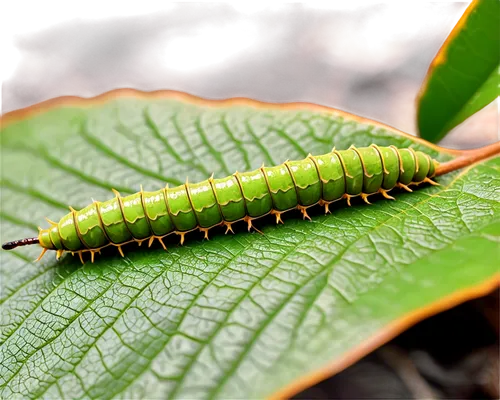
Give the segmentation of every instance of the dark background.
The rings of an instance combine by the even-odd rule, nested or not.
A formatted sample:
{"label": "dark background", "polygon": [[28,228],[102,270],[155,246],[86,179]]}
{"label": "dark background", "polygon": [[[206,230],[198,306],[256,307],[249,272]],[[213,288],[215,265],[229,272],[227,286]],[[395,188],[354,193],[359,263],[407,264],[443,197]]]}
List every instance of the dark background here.
{"label": "dark background", "polygon": [[[325,3],[271,3],[267,6],[208,3],[123,2],[89,1],[84,3],[17,1],[0,5],[3,61],[0,69],[2,81],[2,113],[62,95],[94,96],[114,88],[129,87],[144,90],[173,89],[204,97],[217,99],[240,96],[271,102],[305,101],[337,108],[385,123],[415,135],[415,99],[430,62],[467,6],[467,2],[436,3],[413,1],[385,3],[340,1]],[[422,322],[382,348],[336,376],[300,394],[297,398],[494,398],[498,389],[498,317],[498,294],[471,302]],[[457,148],[473,148],[498,140],[498,105],[493,103],[444,139],[442,145]]]}

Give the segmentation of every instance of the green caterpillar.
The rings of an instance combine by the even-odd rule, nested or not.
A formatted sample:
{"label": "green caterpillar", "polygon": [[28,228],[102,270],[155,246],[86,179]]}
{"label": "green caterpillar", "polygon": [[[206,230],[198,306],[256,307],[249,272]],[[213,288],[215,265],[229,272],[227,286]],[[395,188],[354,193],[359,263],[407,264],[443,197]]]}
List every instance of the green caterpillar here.
{"label": "green caterpillar", "polygon": [[96,201],[79,211],[73,209],[57,223],[47,219],[52,226],[47,229],[39,229],[38,237],[28,238],[5,243],[2,247],[7,250],[23,245],[38,244],[44,249],[36,261],[41,259],[47,250],[56,250],[58,260],[65,251],[78,254],[83,264],[82,252],[90,252],[92,263],[95,253],[108,246],[116,246],[123,257],[122,245],[135,241],[141,244],[145,240],[151,245],[156,238],[166,250],[162,238],[173,233],[181,236],[180,241],[183,245],[185,233],[195,230],[203,231],[208,240],[208,231],[215,226],[224,225],[232,233],[232,224],[243,219],[248,225],[248,231],[252,228],[252,221],[269,214],[276,215],[276,223],[282,222],[280,214],[292,209],[300,209],[304,219],[309,218],[307,208],[317,204],[325,207],[325,213],[329,213],[329,204],[340,199],[346,199],[349,206],[351,197],[358,196],[368,203],[368,196],[379,193],[388,199],[395,199],[386,193],[397,186],[411,192],[408,185],[426,182],[437,185],[431,178],[435,175],[438,162],[424,153],[411,148],[399,149],[394,146],[382,147],[373,144],[364,148],[351,147],[347,150],[333,150],[328,154],[317,156],[308,155],[305,159],[297,161],[287,161],[275,167],[262,167],[254,171],[242,173],[237,172],[228,177],[219,179],[210,178],[198,183],[189,183],[173,188],[168,187],[152,192],[143,191],[124,197],[114,190],[116,197],[104,202]]}

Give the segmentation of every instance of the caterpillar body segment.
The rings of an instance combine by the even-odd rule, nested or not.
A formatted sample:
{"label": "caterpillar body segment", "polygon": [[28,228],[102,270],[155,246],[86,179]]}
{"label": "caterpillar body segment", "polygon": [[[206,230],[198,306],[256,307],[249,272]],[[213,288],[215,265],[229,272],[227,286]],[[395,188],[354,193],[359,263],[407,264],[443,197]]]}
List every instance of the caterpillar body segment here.
{"label": "caterpillar body segment", "polygon": [[396,186],[410,191],[409,185],[425,182],[437,184],[430,179],[435,175],[437,162],[424,153],[410,148],[382,147],[373,145],[364,148],[351,147],[347,150],[334,150],[327,154],[316,156],[308,155],[304,160],[288,161],[273,167],[264,167],[248,172],[236,172],[230,176],[218,179],[211,177],[205,181],[172,187],[167,186],[157,191],[141,191],[124,197],[114,190],[115,198],[102,202],[95,201],[80,211],[72,209],[56,223],[48,220],[51,226],[46,229],[39,228],[38,237],[5,243],[2,247],[7,250],[20,246],[38,243],[43,248],[39,260],[47,250],[56,250],[57,259],[65,252],[77,253],[83,262],[82,253],[90,251],[93,262],[95,253],[108,246],[116,246],[123,257],[121,246],[127,243],[148,241],[149,246],[157,239],[166,250],[162,239],[169,234],[178,234],[182,245],[186,233],[196,230],[203,231],[207,240],[209,230],[215,226],[226,225],[226,232],[232,231],[231,225],[238,221],[246,221],[249,231],[253,227],[252,220],[271,214],[275,214],[277,223],[282,222],[281,214],[292,209],[299,209],[304,217],[310,219],[306,209],[317,204],[325,207],[325,213],[329,213],[329,203],[345,198],[350,206],[351,197],[360,196],[367,204],[369,195],[380,193],[387,199],[395,199],[387,193]]}

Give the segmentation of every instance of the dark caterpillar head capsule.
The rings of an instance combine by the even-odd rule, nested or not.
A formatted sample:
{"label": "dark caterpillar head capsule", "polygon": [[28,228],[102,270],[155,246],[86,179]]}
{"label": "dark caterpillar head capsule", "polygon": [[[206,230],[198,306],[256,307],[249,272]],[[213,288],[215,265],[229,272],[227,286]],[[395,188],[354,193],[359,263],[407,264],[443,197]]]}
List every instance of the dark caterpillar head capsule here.
{"label": "dark caterpillar head capsule", "polygon": [[11,250],[17,247],[35,244],[39,244],[39,238],[37,237],[34,237],[30,238],[26,238],[18,240],[7,242],[3,244],[2,245],[2,249],[7,250]]}
{"label": "dark caterpillar head capsule", "polygon": [[38,244],[42,247],[42,251],[40,255],[35,261],[39,261],[43,256],[48,249],[55,249],[51,241],[50,242],[49,230],[44,230],[40,229],[39,236],[37,237],[26,238],[8,242],[2,244],[2,250],[11,250],[17,247]]}

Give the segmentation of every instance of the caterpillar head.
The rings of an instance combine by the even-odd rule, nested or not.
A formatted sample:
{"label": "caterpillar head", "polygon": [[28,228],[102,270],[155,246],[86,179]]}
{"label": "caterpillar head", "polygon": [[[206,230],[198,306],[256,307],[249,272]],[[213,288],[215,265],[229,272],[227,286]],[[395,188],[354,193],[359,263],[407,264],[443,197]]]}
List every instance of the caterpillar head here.
{"label": "caterpillar head", "polygon": [[7,250],[11,250],[17,247],[29,245],[38,244],[43,248],[41,253],[37,260],[38,261],[45,253],[49,249],[56,249],[50,238],[50,229],[39,229],[39,233],[38,237],[26,238],[8,242],[2,244],[2,249]]}

